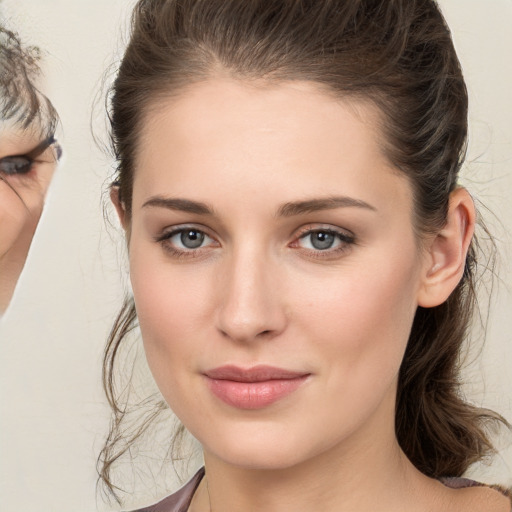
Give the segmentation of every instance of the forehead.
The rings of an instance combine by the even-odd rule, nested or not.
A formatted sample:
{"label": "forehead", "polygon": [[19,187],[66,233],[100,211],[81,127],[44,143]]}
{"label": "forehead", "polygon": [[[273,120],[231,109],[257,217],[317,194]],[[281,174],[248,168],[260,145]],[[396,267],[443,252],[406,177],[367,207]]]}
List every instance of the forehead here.
{"label": "forehead", "polygon": [[252,127],[256,136],[256,131],[289,128],[295,132],[302,128],[305,136],[309,126],[314,131],[317,124],[324,124],[345,117],[347,113],[370,131],[377,141],[381,136],[379,128],[381,115],[379,110],[370,102],[348,97],[339,98],[328,88],[316,83],[300,81],[274,82],[259,80],[247,81],[225,78],[212,78],[205,81],[193,84],[183,89],[176,96],[159,98],[148,107],[142,123],[142,133],[143,137],[172,117],[179,121],[178,129],[188,133],[206,131],[217,132],[220,127]]}
{"label": "forehead", "polygon": [[372,104],[347,98],[338,99],[310,82],[290,82],[275,84],[249,83],[226,79],[216,79],[196,84],[188,88],[177,97],[161,99],[148,109],[142,123],[135,166],[134,187],[134,205],[150,194],[195,194],[209,200],[210,196],[223,197],[222,190],[211,186],[217,183],[229,188],[232,194],[265,193],[268,199],[279,196],[283,201],[294,195],[328,194],[330,189],[338,187],[336,192],[363,195],[379,189],[385,180],[389,186],[405,180],[389,163],[382,148],[381,114]]}

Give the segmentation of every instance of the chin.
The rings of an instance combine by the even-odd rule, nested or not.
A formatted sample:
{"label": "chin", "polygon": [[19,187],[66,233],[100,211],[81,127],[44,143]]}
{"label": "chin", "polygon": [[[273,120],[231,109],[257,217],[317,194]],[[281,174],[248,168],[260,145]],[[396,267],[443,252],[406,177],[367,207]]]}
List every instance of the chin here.
{"label": "chin", "polygon": [[215,456],[227,464],[248,470],[263,471],[278,471],[287,469],[297,465],[304,460],[301,454],[297,449],[277,449],[274,447],[261,447],[253,446],[242,449],[235,449],[220,451],[217,445]]}
{"label": "chin", "polygon": [[324,439],[313,444],[312,436],[305,436],[288,428],[273,429],[269,427],[260,426],[251,429],[237,428],[236,432],[223,431],[223,435],[209,436],[202,445],[206,453],[211,453],[216,459],[220,459],[226,464],[249,470],[274,471],[284,470],[298,465],[317,456],[331,448],[330,444]]}

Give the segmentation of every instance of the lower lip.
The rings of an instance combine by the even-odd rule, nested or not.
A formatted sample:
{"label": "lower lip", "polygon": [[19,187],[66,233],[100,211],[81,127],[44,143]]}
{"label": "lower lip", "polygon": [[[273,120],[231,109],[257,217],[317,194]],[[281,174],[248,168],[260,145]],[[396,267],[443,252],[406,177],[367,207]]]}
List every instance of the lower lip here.
{"label": "lower lip", "polygon": [[260,409],[270,405],[289,395],[299,388],[309,376],[305,375],[297,378],[272,380],[257,382],[241,382],[207,378],[208,385],[213,394],[221,400],[231,406],[241,409],[245,409],[249,410]]}

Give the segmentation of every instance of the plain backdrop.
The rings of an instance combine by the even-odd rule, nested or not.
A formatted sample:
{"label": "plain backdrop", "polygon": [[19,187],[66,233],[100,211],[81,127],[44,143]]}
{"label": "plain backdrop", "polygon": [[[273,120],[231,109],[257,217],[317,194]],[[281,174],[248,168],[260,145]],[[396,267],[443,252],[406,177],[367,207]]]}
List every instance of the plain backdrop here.
{"label": "plain backdrop", "polygon": [[[102,502],[96,491],[96,459],[108,427],[109,413],[100,385],[101,356],[106,336],[123,297],[127,277],[120,233],[110,207],[106,207],[114,226],[104,220],[105,191],[114,163],[94,142],[92,132],[104,141],[105,110],[101,98],[102,82],[112,75],[104,73],[120,56],[133,0],[4,0],[3,4],[9,27],[17,29],[25,42],[38,45],[44,50],[44,89],[61,114],[62,128],[59,134],[65,156],[52,185],[45,210],[12,304],[0,327],[0,510],[69,512],[117,509]],[[470,90],[471,124],[469,155],[462,182],[494,213],[486,216],[488,225],[496,235],[501,256],[499,278],[492,304],[485,347],[475,341],[465,376],[467,396],[476,403],[494,408],[512,422],[512,269],[509,261],[512,254],[512,79],[512,0],[442,0],[440,4],[452,29]],[[492,466],[477,466],[470,475],[484,481],[512,485],[512,452],[510,438],[501,440],[501,453]],[[179,485],[177,478],[168,480],[169,491]],[[159,494],[154,490],[147,490],[147,497]],[[140,494],[134,505],[145,498]]]}

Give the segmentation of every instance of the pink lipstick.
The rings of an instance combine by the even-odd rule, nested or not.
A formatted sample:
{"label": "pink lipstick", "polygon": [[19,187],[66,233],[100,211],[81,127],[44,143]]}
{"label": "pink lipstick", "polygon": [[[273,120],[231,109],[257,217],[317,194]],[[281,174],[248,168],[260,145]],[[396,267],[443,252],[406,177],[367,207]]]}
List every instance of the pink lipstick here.
{"label": "pink lipstick", "polygon": [[261,365],[245,369],[231,365],[227,365],[206,371],[204,375],[206,376],[208,385],[213,394],[227,404],[240,409],[261,409],[274,403],[292,393],[304,383],[310,374],[305,372],[297,372],[274,367]]}

